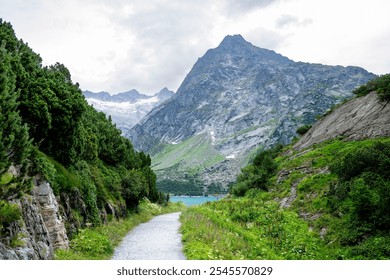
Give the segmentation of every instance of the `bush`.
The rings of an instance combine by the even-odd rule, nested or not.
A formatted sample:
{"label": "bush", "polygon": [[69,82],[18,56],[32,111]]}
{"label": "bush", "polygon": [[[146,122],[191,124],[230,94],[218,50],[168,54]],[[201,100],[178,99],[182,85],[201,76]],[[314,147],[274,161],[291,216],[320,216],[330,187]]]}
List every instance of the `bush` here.
{"label": "bush", "polygon": [[103,234],[91,229],[85,229],[78,234],[77,238],[73,239],[71,244],[73,250],[79,253],[95,257],[109,255],[113,253],[114,249],[108,237]]}
{"label": "bush", "polygon": [[49,181],[53,186],[55,181],[56,175],[56,169],[54,165],[53,165],[45,154],[38,150],[38,148],[34,147],[31,152],[31,162],[30,175],[33,176],[37,174],[40,174],[43,178],[44,179],[48,181]]}
{"label": "bush", "polygon": [[0,201],[0,224],[3,228],[8,226],[13,222],[19,220],[21,216],[21,212],[16,204],[12,204],[5,202]]}
{"label": "bush", "polygon": [[277,168],[277,164],[274,160],[279,153],[283,146],[282,145],[278,145],[271,149],[263,151],[256,155],[252,163],[243,168],[237,178],[236,184],[233,185],[230,192],[237,196],[244,196],[248,190],[253,189],[257,189],[267,191],[269,179],[275,174]]}
{"label": "bush", "polygon": [[313,125],[304,125],[300,127],[295,131],[300,135],[304,135],[312,126]]}
{"label": "bush", "polygon": [[387,75],[382,75],[377,78],[370,81],[364,85],[361,86],[356,89],[352,92],[358,96],[363,96],[373,91],[376,91],[379,96],[381,101],[383,101],[390,100],[390,74],[385,74]]}
{"label": "bush", "polygon": [[342,182],[348,181],[356,177],[365,172],[370,172],[375,173],[386,179],[390,179],[390,143],[385,143],[379,142],[371,146],[358,149],[356,151],[349,153],[342,159],[331,166],[331,171],[337,174]]}
{"label": "bush", "polygon": [[353,247],[350,249],[352,254],[357,259],[371,259],[373,260],[388,259],[390,255],[390,236],[379,236],[377,237],[373,237],[368,239],[358,246]]}
{"label": "bush", "polygon": [[331,167],[331,171],[337,174],[339,178],[339,182],[330,188],[328,200],[328,205],[334,213],[342,213],[345,226],[350,230],[346,243],[354,244],[361,241],[366,234],[390,230],[390,218],[389,214],[390,206],[390,143],[377,143],[370,147],[361,148],[349,153],[342,159]]}

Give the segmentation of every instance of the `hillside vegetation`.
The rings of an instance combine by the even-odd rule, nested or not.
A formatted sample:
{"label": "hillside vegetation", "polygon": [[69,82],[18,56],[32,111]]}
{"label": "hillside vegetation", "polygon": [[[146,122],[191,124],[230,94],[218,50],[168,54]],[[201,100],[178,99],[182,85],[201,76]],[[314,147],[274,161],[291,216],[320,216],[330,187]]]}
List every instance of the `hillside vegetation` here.
{"label": "hillside vegetation", "polygon": [[97,226],[111,219],[127,216],[128,210],[136,208],[141,198],[146,197],[153,202],[164,202],[165,198],[156,188],[156,177],[150,167],[151,163],[150,157],[142,152],[136,152],[129,140],[121,136],[120,130],[102,113],[98,112],[86,102],[77,83],[73,83],[68,69],[60,63],[50,66],[42,67],[42,59],[24,42],[16,37],[11,24],[0,20],[0,232],[0,241],[12,247],[9,237],[13,223],[17,223],[21,217],[20,209],[10,201],[30,193],[32,186],[32,177],[49,181],[56,196],[63,208],[68,235],[76,234],[79,228],[87,226]]}
{"label": "hillside vegetation", "polygon": [[[182,216],[182,229],[185,252],[189,259],[390,259],[390,137],[381,138],[346,141],[341,136],[297,151],[292,145],[285,147],[276,147],[270,150],[260,152],[249,165],[243,168],[231,190],[229,198],[188,209]],[[360,94],[365,87],[377,91],[380,100],[387,104],[386,90],[380,90],[388,85],[389,75],[385,75],[354,91]]]}
{"label": "hillside vegetation", "polygon": [[[277,171],[259,188],[256,184],[261,176],[252,173],[246,180],[239,179],[232,191],[236,196],[232,195],[224,200],[189,209],[182,216],[183,225],[182,230],[186,256],[192,259],[375,259],[390,258],[389,235],[390,180],[388,170],[390,170],[390,139],[347,142],[336,140],[322,144],[314,148],[288,155],[281,154],[273,159]],[[250,170],[258,167],[251,165]],[[242,171],[248,172],[249,166]],[[245,193],[243,185],[248,189]]]}

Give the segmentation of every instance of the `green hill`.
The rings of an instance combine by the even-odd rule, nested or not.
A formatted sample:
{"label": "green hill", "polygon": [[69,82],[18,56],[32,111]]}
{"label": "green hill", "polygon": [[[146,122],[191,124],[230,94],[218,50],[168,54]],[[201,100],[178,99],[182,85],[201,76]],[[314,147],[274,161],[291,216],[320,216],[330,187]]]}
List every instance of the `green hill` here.
{"label": "green hill", "polygon": [[[306,150],[276,157],[277,173],[269,179],[267,190],[251,189],[242,197],[231,196],[221,201],[210,203],[194,208],[190,208],[182,217],[183,226],[182,231],[186,255],[192,259],[375,259],[390,258],[389,215],[389,177],[381,177],[377,174],[364,171],[349,181],[343,181],[341,173],[355,157],[376,151],[375,156],[383,157],[383,171],[388,173],[390,160],[390,138],[382,139],[345,142],[341,140],[334,140]],[[339,170],[328,168],[338,166]]]}

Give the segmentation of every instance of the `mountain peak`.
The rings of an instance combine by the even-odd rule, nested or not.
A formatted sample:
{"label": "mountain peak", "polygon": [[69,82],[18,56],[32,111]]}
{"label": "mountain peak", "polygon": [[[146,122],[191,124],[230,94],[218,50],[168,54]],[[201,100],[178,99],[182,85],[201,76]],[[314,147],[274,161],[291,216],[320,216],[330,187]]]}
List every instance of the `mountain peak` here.
{"label": "mountain peak", "polygon": [[159,92],[154,95],[154,96],[158,97],[161,101],[164,101],[168,99],[174,95],[174,92],[170,90],[166,87],[165,87],[159,91]]}
{"label": "mountain peak", "polygon": [[219,46],[220,47],[229,47],[243,45],[252,45],[244,39],[241,34],[237,34],[235,35],[227,35],[222,41]]}
{"label": "mountain peak", "polygon": [[233,35],[229,35],[225,36],[225,37],[222,42],[227,42],[231,41],[236,42],[244,42],[248,43],[247,42],[243,37],[241,34],[235,34]]}

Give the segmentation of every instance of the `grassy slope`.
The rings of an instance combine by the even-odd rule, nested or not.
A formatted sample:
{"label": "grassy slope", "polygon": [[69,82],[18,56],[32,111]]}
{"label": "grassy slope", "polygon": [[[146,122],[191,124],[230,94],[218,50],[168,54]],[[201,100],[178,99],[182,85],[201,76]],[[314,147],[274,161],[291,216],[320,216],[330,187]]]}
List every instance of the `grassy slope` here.
{"label": "grassy slope", "polygon": [[[271,191],[267,193],[252,191],[243,198],[228,198],[224,200],[189,209],[182,215],[182,229],[185,252],[189,259],[328,259],[365,258],[358,254],[362,249],[367,250],[369,242],[383,242],[383,238],[376,238],[370,239],[360,248],[343,246],[340,242],[341,223],[339,219],[327,212],[325,205],[327,200],[326,194],[332,181],[336,180],[336,176],[328,171],[328,166],[343,155],[360,147],[368,146],[378,141],[389,142],[389,138],[384,139],[347,142],[339,140],[329,141],[300,152],[294,151],[289,154],[276,159],[279,165],[278,174],[271,179]],[[284,201],[287,207],[280,207],[280,201]]]}
{"label": "grassy slope", "polygon": [[[176,168],[180,171],[185,171],[193,175],[202,170],[208,167],[210,167],[226,159],[224,158],[226,157],[216,150],[213,146],[212,140],[208,134],[205,132],[189,138],[178,144],[170,144],[165,146],[163,150],[153,157],[152,169],[156,171],[163,171],[166,169]],[[276,120],[270,120],[270,121],[259,126],[254,126],[243,129],[224,139],[219,140],[217,144],[220,145],[232,138],[235,138],[262,127],[276,126]],[[246,164],[253,155],[253,153],[249,153],[246,157],[242,159],[242,163]],[[260,150],[262,147],[258,147]]]}
{"label": "grassy slope", "polygon": [[201,170],[225,159],[225,157],[213,148],[211,141],[208,136],[203,133],[190,138],[176,145],[167,145],[162,152],[160,152],[157,156],[153,158],[153,170],[158,171],[166,169],[178,165],[180,162],[180,169],[185,170],[193,174],[194,174]]}

